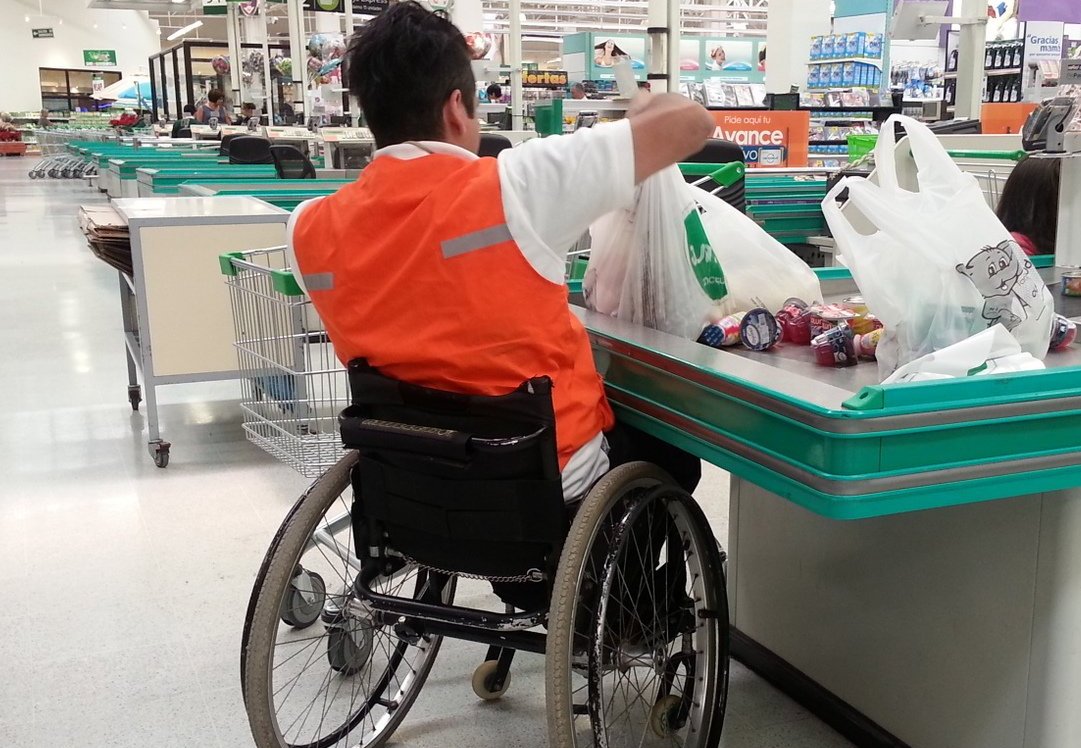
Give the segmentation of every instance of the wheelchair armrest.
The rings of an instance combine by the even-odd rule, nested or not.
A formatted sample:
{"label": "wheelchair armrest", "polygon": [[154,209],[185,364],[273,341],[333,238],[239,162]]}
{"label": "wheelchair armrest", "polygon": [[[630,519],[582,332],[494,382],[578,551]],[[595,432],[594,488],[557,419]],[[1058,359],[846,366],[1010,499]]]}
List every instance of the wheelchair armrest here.
{"label": "wheelchair armrest", "polygon": [[388,421],[351,415],[348,408],[339,416],[342,441],[348,448],[388,450],[426,455],[463,462],[469,458],[471,435],[460,431]]}
{"label": "wheelchair armrest", "polygon": [[396,451],[447,459],[462,463],[468,461],[474,452],[508,453],[531,447],[546,433],[547,429],[543,427],[529,434],[501,437],[481,437],[462,431],[365,417],[356,411],[353,405],[343,411],[339,418],[342,441],[347,448]]}

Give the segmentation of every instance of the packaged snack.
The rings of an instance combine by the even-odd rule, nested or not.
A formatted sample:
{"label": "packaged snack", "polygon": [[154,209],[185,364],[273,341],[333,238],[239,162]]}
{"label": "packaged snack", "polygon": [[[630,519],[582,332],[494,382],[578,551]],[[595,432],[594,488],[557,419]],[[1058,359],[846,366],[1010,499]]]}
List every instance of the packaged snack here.
{"label": "packaged snack", "polygon": [[740,326],[745,314],[740,312],[725,317],[712,324],[706,326],[698,338],[697,342],[716,348],[738,345],[740,341]]}
{"label": "packaged snack", "polygon": [[773,347],[781,338],[781,330],[775,317],[764,308],[755,308],[745,314],[740,324],[740,339],[745,348],[755,351],[765,351]]}
{"label": "packaged snack", "polygon": [[1061,288],[1062,295],[1067,296],[1081,296],[1081,271],[1067,271],[1062,273]]}
{"label": "packaged snack", "polygon": [[878,329],[864,334],[857,334],[854,338],[854,347],[858,356],[871,359],[876,358],[876,353],[878,345],[881,340],[883,333],[882,329]]}
{"label": "packaged snack", "polygon": [[843,324],[827,331],[813,338],[811,344],[817,363],[824,366],[845,367],[857,364],[857,356],[853,332],[847,325]]}
{"label": "packaged snack", "polygon": [[1052,332],[1049,349],[1052,350],[1060,350],[1069,346],[1077,339],[1077,329],[1076,324],[1061,314],[1056,314],[1053,319]]}
{"label": "packaged snack", "polygon": [[830,305],[810,308],[810,333],[813,338],[843,323],[847,327],[852,320],[856,319],[858,315],[837,306]]}

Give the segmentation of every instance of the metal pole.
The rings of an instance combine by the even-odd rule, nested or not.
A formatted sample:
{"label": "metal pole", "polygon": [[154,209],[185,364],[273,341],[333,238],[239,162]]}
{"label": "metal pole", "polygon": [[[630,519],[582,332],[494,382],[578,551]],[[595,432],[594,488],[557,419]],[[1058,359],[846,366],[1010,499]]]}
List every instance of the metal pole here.
{"label": "metal pole", "polygon": [[[354,32],[354,19],[353,4],[352,0],[342,0],[344,4],[344,23],[345,27],[344,34],[346,48]],[[359,122],[359,101],[353,96],[347,94],[348,98],[349,122],[352,126],[357,126]],[[343,78],[343,89],[347,87]]]}
{"label": "metal pole", "polygon": [[266,110],[269,124],[274,125],[273,114],[273,104],[271,94],[271,85],[272,87],[270,58],[269,37],[268,7],[264,2],[260,8],[261,21],[263,30],[262,39],[263,70],[264,90],[264,106]]}
{"label": "metal pole", "polygon": [[983,19],[983,23],[961,23],[959,35],[959,53],[955,116],[959,118],[979,119],[981,113],[986,41],[986,0],[961,0],[959,12],[954,13],[964,19]]}
{"label": "metal pole", "polygon": [[668,28],[667,41],[667,91],[679,93],[680,89],[680,54],[679,56],[681,19],[680,10],[680,0],[667,0],[667,24]]}
{"label": "metal pole", "polygon": [[303,0],[291,0],[288,5],[288,12],[290,44],[290,56],[292,63],[293,102],[294,113],[301,122],[305,121],[303,117],[306,110],[305,78],[306,74],[306,49],[304,41],[303,18]]}
{"label": "metal pole", "polygon": [[238,31],[237,8],[236,3],[228,3],[227,8],[227,35],[230,63],[230,73],[232,104],[238,111],[243,99],[241,50]]}
{"label": "metal pole", "polygon": [[510,44],[510,58],[509,62],[511,79],[512,113],[512,130],[520,130],[524,128],[523,119],[524,107],[522,77],[522,40],[521,17],[521,0],[510,0],[509,4]]}
{"label": "metal pole", "polygon": [[667,76],[668,64],[667,47],[669,43],[668,28],[668,0],[649,0],[647,11],[647,30],[649,47],[647,58],[647,77],[655,91],[659,93],[668,90],[668,80]]}

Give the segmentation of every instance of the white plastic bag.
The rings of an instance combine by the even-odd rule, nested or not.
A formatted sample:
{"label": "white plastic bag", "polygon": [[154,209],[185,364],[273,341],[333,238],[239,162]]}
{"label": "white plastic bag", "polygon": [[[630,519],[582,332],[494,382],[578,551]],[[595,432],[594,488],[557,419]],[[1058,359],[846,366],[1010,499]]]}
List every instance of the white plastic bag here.
{"label": "white plastic bag", "polygon": [[883,384],[925,381],[939,379],[1009,373],[1045,369],[1044,363],[1021,349],[1016,339],[1000,324],[996,324],[960,342],[924,356],[900,367],[884,380]]}
{"label": "white plastic bag", "polygon": [[[875,151],[878,185],[863,179],[845,178],[827,195],[822,208],[842,255],[870,309],[886,326],[877,354],[883,378],[902,365],[963,340],[995,324],[1002,324],[1017,340],[1023,350],[1042,360],[1047,353],[1052,325],[1053,298],[1033,266],[986,203],[975,177],[961,171],[926,125],[897,114],[884,124]],[[897,177],[895,123],[902,124],[918,169],[918,192],[900,188]],[[853,208],[868,223],[873,233],[861,233],[852,222]],[[850,196],[844,213],[835,200],[846,187]]]}
{"label": "white plastic bag", "polygon": [[789,250],[765,233],[755,222],[710,193],[686,184],[676,166],[657,173],[639,185],[634,209],[605,215],[590,228],[594,240],[583,286],[586,303],[591,309],[688,338],[696,339],[708,320],[759,306],[776,312],[788,298],[799,297],[809,302],[821,300],[821,288],[814,272]]}

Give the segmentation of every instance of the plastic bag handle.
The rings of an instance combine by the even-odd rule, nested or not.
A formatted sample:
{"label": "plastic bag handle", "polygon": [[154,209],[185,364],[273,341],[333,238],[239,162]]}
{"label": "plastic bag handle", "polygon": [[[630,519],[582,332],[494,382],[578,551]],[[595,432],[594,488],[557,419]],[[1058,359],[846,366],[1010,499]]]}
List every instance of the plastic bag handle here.
{"label": "plastic bag handle", "polygon": [[947,182],[951,180],[937,180],[930,175],[937,173],[959,176],[963,173],[946,151],[932,131],[924,124],[910,117],[898,114],[889,117],[881,127],[875,151],[876,176],[880,185],[887,189],[901,189],[897,178],[896,135],[896,125],[900,125],[908,138],[912,155],[917,164],[918,176],[918,184],[921,189],[933,182]]}
{"label": "plastic bag handle", "polygon": [[851,177],[844,177],[838,181],[830,191],[826,194],[821,207],[824,216],[827,220],[827,224],[836,237],[838,233],[843,234],[843,238],[847,240],[850,246],[853,246],[861,240],[866,239],[868,235],[861,234],[854,228],[837,203],[837,199],[845,189],[850,188],[850,184],[855,179]]}

